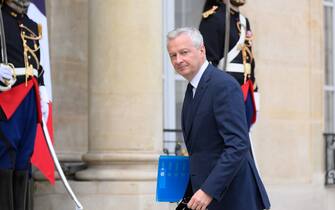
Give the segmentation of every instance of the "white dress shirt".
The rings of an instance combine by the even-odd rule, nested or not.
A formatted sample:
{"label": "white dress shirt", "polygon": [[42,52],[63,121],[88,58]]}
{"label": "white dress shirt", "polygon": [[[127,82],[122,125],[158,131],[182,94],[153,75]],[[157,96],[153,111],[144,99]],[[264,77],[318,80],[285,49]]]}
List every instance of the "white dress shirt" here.
{"label": "white dress shirt", "polygon": [[193,78],[190,82],[193,87],[193,98],[195,94],[195,93],[201,78],[204,72],[209,64],[209,63],[206,59],[205,61],[198,72]]}

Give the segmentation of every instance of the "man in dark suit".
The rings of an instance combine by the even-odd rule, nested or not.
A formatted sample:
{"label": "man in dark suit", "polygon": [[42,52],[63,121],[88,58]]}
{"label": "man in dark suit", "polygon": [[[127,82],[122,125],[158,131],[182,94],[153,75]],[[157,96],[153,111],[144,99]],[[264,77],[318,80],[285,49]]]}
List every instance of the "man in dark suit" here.
{"label": "man in dark suit", "polygon": [[265,189],[257,171],[250,149],[250,144],[242,94],[240,86],[236,80],[231,76],[208,63],[202,36],[196,28],[181,28],[167,33],[167,47],[170,58],[176,72],[189,81],[184,100],[182,112],[182,127],[185,141],[190,158],[190,182],[184,197],[187,201],[188,208],[196,210],[258,210],[270,208],[269,200]]}

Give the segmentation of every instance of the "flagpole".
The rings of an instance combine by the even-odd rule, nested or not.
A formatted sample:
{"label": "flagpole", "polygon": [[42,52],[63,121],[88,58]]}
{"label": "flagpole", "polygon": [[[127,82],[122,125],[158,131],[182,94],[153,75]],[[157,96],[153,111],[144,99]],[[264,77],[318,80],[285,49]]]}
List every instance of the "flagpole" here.
{"label": "flagpole", "polygon": [[229,46],[230,32],[230,0],[227,0],[225,4],[226,9],[225,24],[225,32],[224,49],[224,60],[223,69],[225,72],[227,67],[228,53]]}

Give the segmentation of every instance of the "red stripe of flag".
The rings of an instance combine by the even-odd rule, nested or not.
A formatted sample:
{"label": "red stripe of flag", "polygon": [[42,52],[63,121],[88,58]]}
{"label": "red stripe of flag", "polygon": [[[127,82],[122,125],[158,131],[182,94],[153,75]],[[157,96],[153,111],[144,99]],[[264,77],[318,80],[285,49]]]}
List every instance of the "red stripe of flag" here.
{"label": "red stripe of flag", "polygon": [[[42,24],[42,40],[40,40],[41,58],[41,63],[43,67],[44,71],[44,81],[47,91],[49,99],[49,113],[47,121],[47,125],[51,139],[53,140],[52,112],[51,90],[50,67],[49,54],[48,43],[47,22],[45,14],[45,0],[32,0],[28,12],[28,16],[37,23]],[[35,142],[34,152],[31,160],[32,164],[36,166],[41,172],[50,182],[51,184],[55,184],[54,164],[49,150],[44,137],[41,125],[39,124],[37,128],[37,132]]]}

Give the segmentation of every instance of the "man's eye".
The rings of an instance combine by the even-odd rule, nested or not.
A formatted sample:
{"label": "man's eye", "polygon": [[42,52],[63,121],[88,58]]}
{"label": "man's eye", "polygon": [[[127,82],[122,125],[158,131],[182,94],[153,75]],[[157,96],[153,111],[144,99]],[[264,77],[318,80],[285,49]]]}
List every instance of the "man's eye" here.
{"label": "man's eye", "polygon": [[181,52],[182,55],[186,55],[188,52],[189,51],[185,50]]}
{"label": "man's eye", "polygon": [[176,54],[172,54],[171,53],[170,58],[175,58],[176,56]]}

